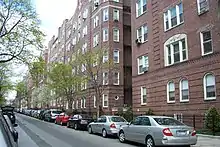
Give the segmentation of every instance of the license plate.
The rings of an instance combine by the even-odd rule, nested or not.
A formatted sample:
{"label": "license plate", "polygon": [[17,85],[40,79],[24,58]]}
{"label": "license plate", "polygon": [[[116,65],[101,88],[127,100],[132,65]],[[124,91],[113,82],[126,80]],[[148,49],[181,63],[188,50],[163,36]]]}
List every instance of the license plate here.
{"label": "license plate", "polygon": [[187,135],[187,131],[178,131],[176,132],[178,136],[183,136]]}
{"label": "license plate", "polygon": [[81,121],[81,124],[87,124],[89,122],[85,121]]}

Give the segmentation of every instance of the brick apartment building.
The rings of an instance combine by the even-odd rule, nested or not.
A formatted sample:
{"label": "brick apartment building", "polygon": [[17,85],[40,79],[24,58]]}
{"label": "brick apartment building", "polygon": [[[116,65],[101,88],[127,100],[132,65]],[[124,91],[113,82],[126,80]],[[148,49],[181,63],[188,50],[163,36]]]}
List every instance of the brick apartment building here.
{"label": "brick apartment building", "polygon": [[[95,47],[102,48],[107,45],[109,47],[108,56],[102,58],[112,58],[119,68],[115,69],[114,72],[117,71],[117,84],[114,84],[113,79],[114,78],[112,70],[105,74],[108,76],[108,84],[103,94],[103,97],[101,101],[101,105],[104,112],[111,113],[126,104],[131,106],[132,98],[132,90],[131,83],[132,85],[131,55],[131,19],[130,0],[97,0],[93,1],[89,0],[78,0],[77,7],[74,14],[71,19],[66,19],[61,26],[58,31],[58,36],[52,38],[48,45],[49,52],[49,56],[48,63],[58,62],[62,62],[67,63],[71,61],[72,55],[74,51],[74,47],[78,47],[78,43],[80,42],[82,51],[91,50]],[[84,96],[80,96],[73,101],[72,108],[78,111],[96,112],[96,108],[95,103],[96,99],[94,96],[94,89],[90,88],[85,89],[86,93]],[[51,103],[51,106],[55,106],[57,104],[63,106],[68,104],[62,102],[62,98],[56,101],[54,99]]]}
{"label": "brick apartment building", "polygon": [[132,0],[131,6],[132,38],[132,91],[133,95],[132,100],[134,113],[139,114],[144,114],[150,108],[157,114],[164,114],[169,115],[180,114],[203,114],[209,107],[213,105],[220,109],[220,22],[217,11],[219,8],[217,0],[137,0]]}

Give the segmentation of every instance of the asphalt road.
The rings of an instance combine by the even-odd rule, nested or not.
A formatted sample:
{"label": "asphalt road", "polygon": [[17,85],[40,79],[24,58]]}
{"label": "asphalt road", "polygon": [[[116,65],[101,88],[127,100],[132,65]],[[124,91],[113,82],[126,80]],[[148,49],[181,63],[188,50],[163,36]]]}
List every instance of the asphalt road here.
{"label": "asphalt road", "polygon": [[[31,117],[19,114],[16,114],[17,118],[17,122],[19,126],[17,130],[19,134],[19,147],[139,147],[142,145],[127,143],[129,144],[123,144],[118,141],[119,140],[113,137],[111,138],[102,138],[101,136],[88,134],[88,132],[84,131],[76,131],[72,129],[67,128],[64,126],[57,125],[52,123],[45,122]],[[200,137],[202,136],[198,137],[198,141],[197,145],[191,147],[220,147],[220,138],[216,139],[214,138]]]}

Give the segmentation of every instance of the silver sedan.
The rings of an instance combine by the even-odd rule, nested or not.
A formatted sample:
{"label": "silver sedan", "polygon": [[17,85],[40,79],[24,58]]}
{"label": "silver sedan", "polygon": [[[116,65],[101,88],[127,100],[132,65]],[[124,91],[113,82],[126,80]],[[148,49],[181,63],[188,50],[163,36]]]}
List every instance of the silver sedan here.
{"label": "silver sedan", "polygon": [[97,133],[102,134],[103,137],[107,137],[109,135],[117,135],[121,126],[124,125],[128,124],[128,122],[123,118],[119,116],[108,116],[105,115],[101,116],[101,117],[96,120],[98,121],[93,122],[88,125],[88,131],[90,134],[93,133]]}
{"label": "silver sedan", "polygon": [[119,136],[119,140],[120,142],[124,142],[127,140],[140,143],[142,144],[146,144],[147,147],[164,146],[183,146],[190,147],[190,145],[195,145],[197,142],[197,137],[196,132],[193,128],[186,125],[171,117],[159,116],[138,116],[134,121],[127,125],[122,126],[120,129],[118,136]]}

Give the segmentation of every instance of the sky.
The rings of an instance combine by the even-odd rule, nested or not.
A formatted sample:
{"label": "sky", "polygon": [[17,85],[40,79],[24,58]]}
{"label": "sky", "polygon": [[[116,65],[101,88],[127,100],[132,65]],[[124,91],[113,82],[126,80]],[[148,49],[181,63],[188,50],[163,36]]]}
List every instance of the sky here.
{"label": "sky", "polygon": [[[34,7],[35,7],[39,18],[41,21],[41,26],[40,26],[42,30],[46,35],[45,42],[44,40],[44,45],[47,46],[50,39],[51,39],[53,35],[57,36],[58,32],[58,28],[62,25],[64,19],[70,19],[73,15],[75,11],[77,4],[77,0],[33,0]],[[13,77],[10,79],[14,82],[18,80],[21,80],[24,74],[21,73],[26,73],[23,71],[28,69],[24,66],[20,66],[22,67],[16,68],[16,66],[14,72],[19,75],[21,76],[17,77]],[[10,99],[14,99],[16,95],[16,93],[15,91],[11,91],[8,95],[8,100]]]}

